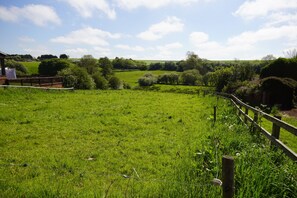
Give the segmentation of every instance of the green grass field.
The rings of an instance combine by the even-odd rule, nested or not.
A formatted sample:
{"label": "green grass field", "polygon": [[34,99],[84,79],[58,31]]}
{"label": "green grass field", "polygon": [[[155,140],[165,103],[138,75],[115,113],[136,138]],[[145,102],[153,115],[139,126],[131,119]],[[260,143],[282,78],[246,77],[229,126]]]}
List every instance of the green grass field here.
{"label": "green grass field", "polygon": [[0,147],[0,197],[109,197],[216,197],[221,196],[221,188],[211,185],[211,180],[215,177],[221,178],[221,156],[226,155],[235,156],[236,170],[236,197],[296,197],[297,187],[297,169],[296,165],[279,152],[272,152],[268,142],[263,138],[256,137],[250,134],[247,128],[241,125],[235,115],[228,101],[220,99],[218,103],[218,122],[213,125],[212,108],[217,102],[215,97],[198,95],[127,90],[113,91],[79,91],[71,92],[7,89],[0,89],[0,126],[1,130]]}
{"label": "green grass field", "polygon": [[40,63],[41,62],[34,61],[30,62],[21,62],[21,64],[23,64],[27,69],[29,73],[29,75],[36,74],[38,74],[38,67]]}
{"label": "green grass field", "polygon": [[[138,84],[138,79],[144,75],[145,74],[150,73],[157,76],[166,73],[171,73],[171,71],[165,71],[158,70],[154,71],[121,71],[115,72],[115,75],[122,80],[128,83],[133,87],[137,86]],[[176,73],[175,71],[174,73]]]}

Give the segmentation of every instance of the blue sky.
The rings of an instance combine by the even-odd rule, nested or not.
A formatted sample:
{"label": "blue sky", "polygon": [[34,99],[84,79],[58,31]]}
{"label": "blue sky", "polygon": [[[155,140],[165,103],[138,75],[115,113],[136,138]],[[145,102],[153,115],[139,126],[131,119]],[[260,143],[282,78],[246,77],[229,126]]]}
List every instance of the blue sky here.
{"label": "blue sky", "polygon": [[121,57],[137,59],[172,60],[180,60],[185,58],[187,51],[193,51],[201,57],[212,60],[255,59],[260,59],[266,55],[271,54],[277,57],[284,56],[286,51],[297,48],[297,0],[291,0],[37,0],[0,0],[0,50],[9,54],[30,54],[36,57],[42,54],[50,54],[59,55],[65,53],[75,59],[91,53],[95,58],[106,56],[110,58]]}

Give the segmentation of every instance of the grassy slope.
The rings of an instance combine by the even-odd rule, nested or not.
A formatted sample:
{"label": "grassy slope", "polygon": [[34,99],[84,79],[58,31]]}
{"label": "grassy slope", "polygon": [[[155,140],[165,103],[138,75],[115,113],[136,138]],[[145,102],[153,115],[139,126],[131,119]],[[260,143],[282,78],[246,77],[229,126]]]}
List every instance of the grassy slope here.
{"label": "grassy slope", "polygon": [[40,62],[33,61],[31,62],[20,62],[28,69],[29,75],[36,74],[38,74],[38,67],[40,63]]}
{"label": "grassy slope", "polygon": [[0,121],[1,125],[0,152],[0,195],[4,197],[13,197],[28,196],[32,197],[83,196],[115,196],[188,197],[200,195],[202,197],[220,197],[220,188],[211,186],[209,181],[216,176],[221,176],[220,168],[220,159],[222,155],[229,155],[236,156],[236,194],[240,197],[290,197],[295,196],[297,191],[296,166],[277,152],[271,152],[267,143],[260,138],[251,136],[245,128],[239,125],[232,113],[227,111],[231,109],[223,99],[219,101],[217,124],[213,128],[210,115],[213,106],[216,102],[215,98],[191,95],[136,91],[104,91],[46,92],[34,90],[6,90],[0,89],[0,104],[1,108]]}

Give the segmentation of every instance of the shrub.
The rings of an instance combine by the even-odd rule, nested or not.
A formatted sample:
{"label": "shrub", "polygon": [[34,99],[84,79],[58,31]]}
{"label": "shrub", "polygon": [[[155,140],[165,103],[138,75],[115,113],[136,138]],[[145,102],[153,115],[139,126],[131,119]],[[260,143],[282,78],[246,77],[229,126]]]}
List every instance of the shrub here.
{"label": "shrub", "polygon": [[148,73],[146,74],[142,77],[138,79],[138,82],[140,86],[151,86],[156,83],[156,79],[155,76],[151,75],[153,74]]}
{"label": "shrub", "polygon": [[178,84],[179,75],[174,73],[166,73],[162,75],[159,75],[158,78],[158,83],[165,84]]}
{"label": "shrub", "polygon": [[40,75],[49,76],[56,76],[58,73],[60,71],[71,66],[71,63],[64,59],[48,59],[41,62],[38,68],[38,71]]}
{"label": "shrub", "polygon": [[63,86],[66,87],[73,87],[77,89],[93,89],[95,86],[95,84],[92,78],[87,72],[86,70],[77,66],[73,66],[69,68],[67,68],[65,69],[60,72],[59,71],[59,75],[63,77]]}
{"label": "shrub", "polygon": [[202,77],[199,72],[198,70],[192,69],[194,70],[190,70],[184,71],[181,75],[181,79],[183,83],[183,84],[190,85],[197,85],[202,81]]}
{"label": "shrub", "polygon": [[99,71],[99,66],[98,68],[97,60],[91,55],[85,55],[79,60],[78,65],[80,67],[85,68],[90,75],[92,75]]}
{"label": "shrub", "polygon": [[112,76],[111,78],[110,76],[109,82],[109,86],[113,89],[120,89],[122,85],[122,83],[120,79],[118,77]]}
{"label": "shrub", "polygon": [[15,68],[16,70],[16,74],[17,76],[24,75],[28,74],[28,71],[26,67],[20,63],[16,61],[12,60],[8,60],[7,62],[6,60],[6,67],[11,68]]}
{"label": "shrub", "polygon": [[265,78],[270,76],[274,76],[284,78],[291,78],[295,80],[297,80],[297,58],[285,59],[287,58],[279,58],[277,59],[268,65],[264,67],[261,71],[260,76],[261,78]]}
{"label": "shrub", "polygon": [[125,82],[123,82],[123,88],[126,89],[131,89],[131,85],[129,83]]}
{"label": "shrub", "polygon": [[94,74],[93,73],[92,77],[95,83],[97,89],[104,89],[102,90],[108,89],[108,81],[101,75],[102,74],[98,72]]}

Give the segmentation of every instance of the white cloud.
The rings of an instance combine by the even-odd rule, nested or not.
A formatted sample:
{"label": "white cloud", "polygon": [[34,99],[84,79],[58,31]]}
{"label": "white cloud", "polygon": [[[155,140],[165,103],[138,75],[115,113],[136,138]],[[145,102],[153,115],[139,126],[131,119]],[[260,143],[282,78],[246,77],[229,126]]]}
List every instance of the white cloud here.
{"label": "white cloud", "polygon": [[64,50],[65,55],[66,54],[70,56],[68,57],[75,58],[81,58],[82,56],[90,54],[89,50],[85,48],[74,48],[72,49],[68,49]]}
{"label": "white cloud", "polygon": [[204,1],[205,2],[210,1],[212,0],[116,0],[116,1],[121,8],[128,9],[135,9],[141,7],[145,7],[151,9],[156,9],[162,7],[163,7],[174,4],[179,5],[189,5],[192,3],[198,2],[201,1],[201,2]]}
{"label": "white cloud", "polygon": [[163,45],[156,46],[155,48],[152,48],[154,53],[154,55],[148,59],[156,59],[171,60],[179,58],[179,57],[176,56],[176,52],[177,50],[182,48],[183,46],[182,44],[178,42],[173,42],[175,43],[171,43]]}
{"label": "white cloud", "polygon": [[96,46],[95,47],[87,48],[73,48],[64,50],[64,54],[65,53],[71,57],[74,58],[80,58],[84,56],[85,55],[91,54],[94,58],[97,58],[110,55],[110,49],[108,48]]}
{"label": "white cloud", "polygon": [[140,46],[132,46],[119,44],[119,45],[114,46],[119,49],[127,50],[134,51],[138,51],[138,52],[146,50],[142,47]]}
{"label": "white cloud", "polygon": [[164,45],[158,46],[155,48],[158,49],[160,51],[166,51],[170,52],[172,50],[182,48],[183,46],[182,44],[178,42],[176,42],[168,44]]}
{"label": "white cloud", "polygon": [[292,14],[290,13],[284,13],[282,12],[278,13],[274,13],[267,17],[269,21],[264,25],[269,26],[277,26],[286,24],[291,25],[297,25],[297,13]]}
{"label": "white cloud", "polygon": [[190,39],[191,43],[195,44],[193,45],[198,45],[202,43],[204,43],[208,41],[209,37],[206,33],[202,32],[194,32],[190,34]]}
{"label": "white cloud", "polygon": [[111,50],[109,48],[105,48],[97,46],[95,47],[94,48],[95,55],[97,55],[97,57],[109,56],[111,54]]}
{"label": "white cloud", "polygon": [[61,24],[61,20],[58,16],[53,8],[48,6],[36,4],[31,4],[25,6],[21,8],[13,6],[13,7],[8,8],[1,6],[0,7],[0,19],[5,21],[12,22],[18,22],[22,20],[26,19],[38,26],[44,26],[50,23],[57,25]]}
{"label": "white cloud", "polygon": [[240,16],[246,19],[253,19],[257,17],[264,17],[271,13],[272,12],[276,12],[289,9],[296,9],[297,7],[297,1],[295,0],[255,0],[251,1],[245,1],[238,9],[234,14],[235,15]]}
{"label": "white cloud", "polygon": [[31,37],[26,36],[22,36],[18,38],[18,40],[24,43],[30,43],[35,42],[35,39]]}
{"label": "white cloud", "polygon": [[34,57],[37,57],[43,54],[51,54],[50,50],[45,46],[41,45],[37,46],[32,46],[28,48],[25,48],[22,50],[26,53],[30,54]]}
{"label": "white cloud", "polygon": [[101,46],[105,46],[109,45],[108,41],[106,40],[111,39],[117,39],[121,37],[121,35],[119,34],[113,34],[109,32],[94,28],[88,27],[81,29],[70,32],[69,34],[65,36],[61,36],[51,39],[51,42],[61,43],[68,44],[83,44],[95,46],[97,45]]}
{"label": "white cloud", "polygon": [[209,39],[208,34],[201,32],[195,32],[190,34],[189,40],[193,45],[199,56],[214,59],[231,59],[236,57],[243,59],[260,58],[269,53],[273,53],[270,51],[278,51],[281,49],[270,49],[266,47],[262,48],[272,42],[278,42],[288,46],[292,43],[297,43],[297,26],[282,26],[280,27],[264,27],[256,31],[247,31],[233,37],[231,37],[224,42],[219,43]]}
{"label": "white cloud", "polygon": [[276,27],[265,27],[256,31],[250,31],[244,32],[237,36],[233,37],[228,40],[228,44],[233,45],[252,45],[260,42],[263,41],[275,40],[280,39],[287,39],[296,42],[297,38],[297,26],[290,26],[284,25],[286,26]]}
{"label": "white cloud", "polygon": [[168,17],[163,21],[162,21],[159,23],[151,25],[147,31],[141,32],[141,33],[136,36],[144,40],[151,40],[151,41],[160,39],[166,35],[170,33],[183,31],[184,24],[183,24],[179,18],[172,16],[174,17]]}
{"label": "white cloud", "polygon": [[115,19],[116,17],[116,13],[114,9],[112,9],[106,0],[62,0],[68,3],[71,6],[76,9],[76,10],[81,16],[85,18],[89,18],[96,14],[97,11],[102,12],[107,15],[110,19]]}

